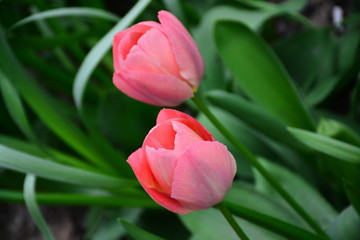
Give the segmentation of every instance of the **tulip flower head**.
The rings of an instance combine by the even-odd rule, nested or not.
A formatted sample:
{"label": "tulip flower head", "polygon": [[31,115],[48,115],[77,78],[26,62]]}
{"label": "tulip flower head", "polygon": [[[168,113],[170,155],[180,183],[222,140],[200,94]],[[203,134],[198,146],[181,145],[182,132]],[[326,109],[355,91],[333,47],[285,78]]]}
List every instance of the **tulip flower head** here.
{"label": "tulip flower head", "polygon": [[113,50],[114,66],[115,72],[113,76],[113,82],[117,88],[129,96],[140,101],[153,105],[160,106],[177,106],[187,99],[191,98],[198,87],[203,76],[204,70],[204,63],[199,51],[194,41],[187,30],[175,16],[166,11],[159,11],[158,16],[160,23],[149,21],[141,22],[123,31],[118,32],[113,39]]}
{"label": "tulip flower head", "polygon": [[162,109],[157,118],[157,125],[151,129],[145,139],[141,148],[136,151],[129,157],[127,161],[131,166],[136,176],[143,187],[147,192],[157,203],[171,211],[181,214],[185,214],[190,212],[209,208],[221,202],[227,192],[231,187],[236,171],[236,163],[231,153],[227,150],[226,146],[216,141],[210,133],[196,120],[188,115],[175,110]]}

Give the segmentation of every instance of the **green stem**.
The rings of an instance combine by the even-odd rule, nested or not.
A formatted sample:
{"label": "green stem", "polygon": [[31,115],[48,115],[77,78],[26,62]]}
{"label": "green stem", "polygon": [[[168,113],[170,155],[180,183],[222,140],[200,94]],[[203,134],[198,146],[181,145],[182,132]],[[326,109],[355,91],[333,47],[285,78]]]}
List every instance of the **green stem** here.
{"label": "green stem", "polygon": [[328,238],[326,234],[323,230],[309,215],[291,196],[277,181],[261,164],[251,152],[235,137],[231,134],[217,118],[213,115],[209,109],[201,99],[195,95],[192,99],[195,104],[196,104],[200,111],[204,113],[207,117],[214,125],[233,145],[250,163],[254,167],[255,167],[258,171],[267,181],[283,198],[308,224],[310,226],[319,234]]}
{"label": "green stem", "polygon": [[235,220],[231,213],[230,212],[227,208],[223,203],[220,203],[215,206],[221,211],[221,212],[230,225],[239,237],[242,240],[249,240],[249,239],[245,233],[243,231]]}

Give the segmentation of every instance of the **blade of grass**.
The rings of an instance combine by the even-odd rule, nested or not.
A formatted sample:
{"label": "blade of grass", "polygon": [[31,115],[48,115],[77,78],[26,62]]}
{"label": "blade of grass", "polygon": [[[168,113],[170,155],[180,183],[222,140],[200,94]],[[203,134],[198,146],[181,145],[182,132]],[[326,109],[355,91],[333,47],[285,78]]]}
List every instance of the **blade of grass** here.
{"label": "blade of grass", "polygon": [[2,96],[9,113],[15,122],[24,134],[26,136],[30,139],[30,140],[35,141],[36,138],[32,130],[28,121],[20,98],[16,90],[7,77],[0,69],[0,84]]}
{"label": "blade of grass", "polygon": [[123,30],[129,26],[142,12],[146,7],[150,4],[151,0],[139,0],[137,4],[124,16],[121,21],[117,24],[96,44],[90,51],[81,65],[76,75],[73,88],[73,95],[76,105],[79,110],[81,109],[82,99],[86,86],[90,76],[93,71],[110,48],[112,43],[113,37],[116,32]]}
{"label": "blade of grass", "polygon": [[31,173],[44,178],[91,187],[98,188],[127,188],[137,186],[138,182],[134,180],[116,178],[105,175],[92,172],[56,163],[37,157],[17,151],[2,145],[0,145],[0,166],[6,168],[25,173]]}
{"label": "blade of grass", "polygon": [[[143,195],[136,196],[123,194],[111,196],[112,195],[100,195],[80,194],[74,193],[36,193],[36,201],[40,204],[51,205],[55,205],[88,206],[115,207],[139,207],[155,209],[162,209],[162,207],[156,203],[150,198]],[[24,196],[22,192],[18,191],[10,190],[6,190],[0,189],[0,201],[5,202],[15,202],[24,203]]]}
{"label": "blade of grass", "polygon": [[44,219],[36,202],[35,194],[35,190],[36,178],[33,174],[27,174],[24,181],[24,200],[28,210],[32,218],[36,224],[43,236],[46,240],[55,240],[55,239],[52,234]]}

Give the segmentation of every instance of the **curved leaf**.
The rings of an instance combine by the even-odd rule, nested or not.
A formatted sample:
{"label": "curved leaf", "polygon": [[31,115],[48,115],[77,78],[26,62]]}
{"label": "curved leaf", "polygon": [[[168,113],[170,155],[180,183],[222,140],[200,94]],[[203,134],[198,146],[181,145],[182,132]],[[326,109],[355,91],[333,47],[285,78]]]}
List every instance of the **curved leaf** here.
{"label": "curved leaf", "polygon": [[283,122],[288,125],[299,127],[311,130],[315,128],[311,117],[284,67],[276,56],[260,37],[243,24],[230,21],[219,21],[215,27],[215,38],[218,49],[226,65],[234,76],[236,81],[250,98]]}
{"label": "curved leaf", "polygon": [[52,234],[44,219],[36,202],[35,191],[36,176],[32,174],[27,174],[24,181],[24,197],[25,203],[30,214],[39,229],[43,236],[46,240],[53,240],[55,239]]}
{"label": "curved leaf", "polygon": [[360,164],[360,148],[350,144],[337,140],[330,138],[326,136],[314,133],[308,131],[289,127],[288,130],[297,138],[306,145],[325,154],[332,156],[340,160],[347,161],[356,164]]}
{"label": "curved leaf", "polygon": [[64,8],[59,8],[36,13],[17,22],[11,26],[7,31],[11,31],[28,23],[49,18],[62,17],[75,16],[96,17],[116,22],[120,20],[120,18],[116,15],[110,12],[103,10],[94,8],[80,7],[68,7]]}
{"label": "curved leaf", "polygon": [[48,161],[44,159],[20,152],[4,146],[0,144],[0,166],[6,168],[26,173],[31,173],[44,178],[91,187],[108,188],[113,188],[130,187],[138,185],[138,181],[134,180],[120,179],[72,167]]}

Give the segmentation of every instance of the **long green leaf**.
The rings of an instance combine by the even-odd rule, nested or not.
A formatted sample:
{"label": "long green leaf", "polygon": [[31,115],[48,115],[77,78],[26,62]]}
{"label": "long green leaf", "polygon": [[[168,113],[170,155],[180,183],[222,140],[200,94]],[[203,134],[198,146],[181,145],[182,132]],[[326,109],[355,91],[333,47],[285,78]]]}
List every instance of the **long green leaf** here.
{"label": "long green leaf", "polygon": [[79,168],[96,172],[100,172],[99,169],[95,168],[91,166],[85,162],[72,156],[59,151],[55,150],[51,148],[47,148],[42,146],[40,147],[37,145],[21,140],[3,135],[0,135],[0,144],[18,151],[22,152],[42,158],[51,157],[46,159],[50,160],[55,161],[62,164]]}
{"label": "long green leaf", "polygon": [[243,24],[231,21],[219,21],[215,27],[215,39],[220,54],[226,65],[234,76],[236,81],[242,88],[250,98],[283,122],[288,125],[299,127],[310,130],[314,130],[314,124],[307,110],[289,76],[285,69],[276,56],[260,37]]}
{"label": "long green leaf", "polygon": [[[156,203],[149,197],[142,195],[137,195],[122,193],[118,196],[119,195],[101,195],[91,194],[69,193],[39,193],[39,191],[36,195],[36,200],[39,204],[54,205],[88,206],[115,207],[139,207],[157,209],[163,208]],[[24,203],[24,196],[22,192],[10,190],[6,190],[0,189],[0,201],[5,202],[15,202]]]}
{"label": "long green leaf", "polygon": [[49,10],[33,14],[17,22],[11,26],[7,31],[11,31],[26,24],[40,20],[43,20],[48,18],[63,17],[75,16],[90,17],[96,17],[116,22],[120,20],[120,18],[116,15],[110,12],[104,10],[92,8],[82,7],[68,7],[64,8],[61,8]]}
{"label": "long green leaf", "polygon": [[161,238],[150,233],[126,221],[120,219],[119,221],[120,221],[123,226],[132,237],[136,240],[163,240],[163,238]]}
{"label": "long green leaf", "polygon": [[333,139],[326,136],[314,133],[304,130],[293,128],[288,128],[289,131],[297,138],[306,145],[325,154],[332,156],[341,160],[356,164],[360,164],[360,148],[346,143],[344,142]]}
{"label": "long green leaf", "polygon": [[299,141],[286,131],[286,126],[280,121],[265,111],[259,106],[237,95],[218,90],[214,90],[207,93],[206,96],[211,102],[213,104],[231,113],[248,124],[249,125],[272,139],[292,148],[303,150],[305,149]]}
{"label": "long green leaf", "polygon": [[[148,5],[152,0],[139,0],[137,4],[126,14],[124,18],[109,31],[90,51],[84,60],[77,72],[74,83],[73,90],[73,95],[77,108],[81,110],[82,99],[87,83],[91,74],[95,68],[104,56],[111,46],[114,35],[118,32],[123,30],[129,26],[141,13]],[[111,79],[108,80],[111,81]]]}
{"label": "long green leaf", "polygon": [[3,33],[1,26],[0,27],[0,60],[0,68],[14,84],[28,104],[47,126],[52,130],[69,145],[92,162],[101,169],[111,172],[116,172],[113,168],[109,167],[103,159],[102,151],[85,136],[70,120],[63,117],[60,113],[59,109],[57,109],[50,97],[44,93],[40,86],[27,74],[25,70],[16,59],[10,49]]}
{"label": "long green leaf", "polygon": [[20,98],[16,90],[9,80],[1,70],[0,71],[0,82],[1,92],[6,106],[11,116],[21,130],[24,134],[26,136],[31,140],[35,140],[35,136],[32,130],[28,121]]}
{"label": "long green leaf", "polygon": [[305,240],[312,239],[316,240],[327,239],[317,235],[301,228],[296,226],[289,223],[265,214],[247,208],[224,200],[224,204],[228,207],[231,212],[239,217],[249,221],[267,229],[276,233],[289,239],[298,240]]}
{"label": "long green leaf", "polygon": [[30,214],[43,236],[46,240],[53,240],[55,239],[52,234],[44,219],[36,202],[35,193],[36,176],[32,174],[27,174],[25,178],[24,185],[24,197],[25,203]]}
{"label": "long green leaf", "polygon": [[[336,210],[332,206],[315,188],[302,178],[287,169],[269,161],[265,159],[260,159],[262,164],[274,177],[291,196],[302,206],[304,206],[304,210],[313,217],[314,220],[322,227],[326,227],[330,222],[334,220],[337,215]],[[255,172],[255,188],[259,191],[265,194],[269,197],[275,201],[286,204],[280,196],[256,170]],[[290,212],[296,213],[287,205],[285,205]]]}
{"label": "long green leaf", "polygon": [[138,185],[138,182],[134,180],[121,179],[108,176],[60,164],[56,163],[37,157],[17,151],[2,145],[0,145],[0,166],[6,168],[26,173],[31,173],[44,178],[91,187],[106,188],[124,188]]}

